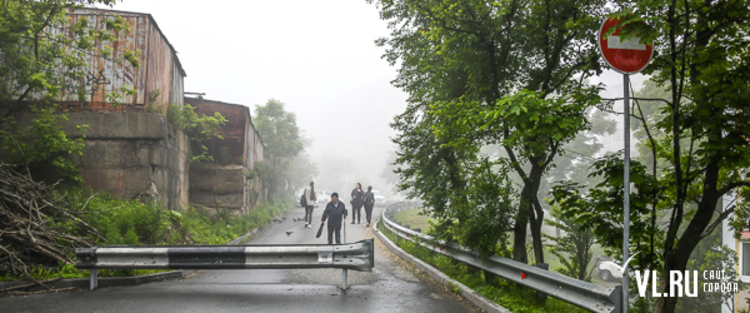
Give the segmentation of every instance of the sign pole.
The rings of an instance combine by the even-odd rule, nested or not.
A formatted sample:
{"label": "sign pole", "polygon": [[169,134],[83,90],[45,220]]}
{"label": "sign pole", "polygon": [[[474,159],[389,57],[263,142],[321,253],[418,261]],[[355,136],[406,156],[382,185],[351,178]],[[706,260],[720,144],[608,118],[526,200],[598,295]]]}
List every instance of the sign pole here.
{"label": "sign pole", "polygon": [[629,303],[628,284],[629,281],[628,276],[627,262],[629,257],[629,248],[630,198],[630,133],[629,129],[630,125],[629,94],[629,74],[623,74],[624,92],[624,148],[624,214],[623,237],[623,275],[622,279],[623,303],[623,312],[628,312]]}
{"label": "sign pole", "polygon": [[[620,38],[621,29],[617,29],[618,19],[606,18],[602,23],[598,35],[598,48],[606,63],[619,72],[623,74],[624,106],[624,164],[623,231],[623,255],[622,298],[623,302],[621,312],[628,312],[629,303],[628,278],[629,240],[630,208],[630,109],[629,97],[630,89],[629,75],[637,73],[646,67],[650,61],[653,54],[653,43],[642,43],[636,38]],[[605,38],[605,32],[615,26],[614,32]]]}

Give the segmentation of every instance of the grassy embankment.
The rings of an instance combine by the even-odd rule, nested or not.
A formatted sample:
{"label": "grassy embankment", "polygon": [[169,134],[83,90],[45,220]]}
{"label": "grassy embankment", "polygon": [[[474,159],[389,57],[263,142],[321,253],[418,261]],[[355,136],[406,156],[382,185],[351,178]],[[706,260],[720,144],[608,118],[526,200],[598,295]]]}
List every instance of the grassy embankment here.
{"label": "grassy embankment", "polygon": [[[513,283],[501,278],[497,279],[495,283],[491,284],[485,282],[483,273],[475,274],[469,273],[469,269],[462,263],[453,264],[450,258],[430,251],[416,244],[401,239],[397,244],[408,253],[433,266],[449,276],[511,311],[517,313],[561,312],[572,313],[582,313],[588,311],[554,298],[549,298],[543,303],[537,303],[536,298],[536,291],[525,288],[520,288]],[[404,225],[409,224],[412,229],[417,228],[428,229],[428,222],[429,218],[419,214],[420,209],[406,209],[396,214],[395,219]],[[391,241],[396,242],[396,237],[380,223],[379,228]],[[452,291],[457,293],[461,291],[456,287]]]}

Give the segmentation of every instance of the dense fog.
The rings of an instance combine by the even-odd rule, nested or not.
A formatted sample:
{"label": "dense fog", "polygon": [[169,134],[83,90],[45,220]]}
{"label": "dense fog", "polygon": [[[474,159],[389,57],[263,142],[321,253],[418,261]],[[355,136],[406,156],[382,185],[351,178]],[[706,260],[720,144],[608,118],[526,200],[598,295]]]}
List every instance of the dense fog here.
{"label": "dense fog", "polygon": [[[363,1],[344,0],[320,2],[299,1],[287,2],[255,2],[227,1],[208,5],[203,1],[179,1],[179,14],[175,14],[175,3],[140,0],[128,0],[114,6],[116,10],[151,13],[176,51],[187,73],[185,91],[206,93],[205,98],[249,106],[262,105],[272,98],[284,102],[287,110],[296,113],[298,125],[309,142],[305,152],[317,166],[319,174],[315,178],[317,188],[348,194],[356,182],[361,182],[365,188],[370,185],[392,198],[395,187],[387,184],[383,174],[390,156],[397,149],[390,139],[395,133],[389,126],[395,115],[402,113],[406,106],[406,94],[389,83],[396,77],[396,68],[381,58],[386,48],[376,46],[375,40],[389,35],[386,22],[381,20],[375,6]],[[605,83],[608,87],[602,95],[608,97],[622,97],[622,75],[608,71],[591,83]],[[611,151],[622,149],[621,140],[607,140],[604,150]],[[630,78],[637,91],[644,79],[641,74]],[[620,130],[615,136],[623,136]]]}

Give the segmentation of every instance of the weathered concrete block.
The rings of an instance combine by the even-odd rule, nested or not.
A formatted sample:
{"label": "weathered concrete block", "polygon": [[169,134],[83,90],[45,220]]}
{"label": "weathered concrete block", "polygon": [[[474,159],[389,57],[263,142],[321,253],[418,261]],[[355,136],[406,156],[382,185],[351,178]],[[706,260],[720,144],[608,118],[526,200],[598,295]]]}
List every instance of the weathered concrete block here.
{"label": "weathered concrete block", "polygon": [[99,168],[123,168],[148,167],[150,156],[154,147],[154,141],[132,140],[85,140],[85,147],[83,150],[83,155],[71,155],[74,164],[80,168],[92,169]]}
{"label": "weathered concrete block", "polygon": [[147,167],[126,169],[118,168],[107,169],[97,168],[89,168],[81,169],[81,174],[86,184],[96,191],[103,190],[126,199],[140,198],[144,195],[148,194],[151,189],[151,169]]}
{"label": "weathered concrete block", "polygon": [[[68,122],[63,125],[63,129],[69,136],[77,138],[85,135],[87,139],[134,139],[157,140],[166,140],[168,133],[168,123],[165,115],[157,113],[99,113],[85,112],[83,113],[70,113]],[[76,129],[75,125],[88,125],[88,131],[82,132]]]}
{"label": "weathered concrete block", "polygon": [[191,193],[194,191],[210,191],[214,193],[224,195],[236,193],[243,193],[245,189],[245,167],[238,165],[197,164],[191,164],[189,176]]}
{"label": "weathered concrete block", "polygon": [[213,193],[209,191],[201,191],[191,190],[190,195],[190,203],[201,205],[211,208],[224,208],[242,210],[245,208],[245,200],[242,192],[222,195]]}

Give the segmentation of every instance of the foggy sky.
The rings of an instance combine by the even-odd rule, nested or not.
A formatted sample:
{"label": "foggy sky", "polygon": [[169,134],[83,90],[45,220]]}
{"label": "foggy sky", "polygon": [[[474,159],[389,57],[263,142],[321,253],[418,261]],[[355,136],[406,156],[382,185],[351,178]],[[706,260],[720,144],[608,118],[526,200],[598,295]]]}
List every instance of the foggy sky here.
{"label": "foggy sky", "polygon": [[[126,0],[115,5],[114,9],[152,14],[156,22],[176,51],[186,73],[185,91],[208,93],[204,98],[254,107],[272,98],[285,102],[287,111],[296,113],[298,126],[304,131],[304,136],[315,140],[307,151],[324,172],[337,171],[342,173],[320,173],[341,176],[351,172],[360,172],[359,178],[351,178],[366,184],[375,184],[386,162],[387,150],[394,150],[389,138],[395,133],[387,126],[393,117],[404,110],[406,95],[389,84],[396,75],[396,69],[380,58],[385,49],[376,46],[373,41],[388,34],[385,21],[380,20],[378,10],[363,0],[309,1],[162,1]],[[326,166],[326,160],[335,157],[341,161],[336,166]],[[320,186],[320,188],[341,190],[343,186]]]}
{"label": "foggy sky", "polygon": [[[265,104],[270,97],[285,102],[287,110],[297,114],[297,123],[306,137],[315,140],[307,150],[321,171],[315,188],[348,192],[356,180],[386,192],[391,189],[379,177],[386,163],[387,151],[395,149],[389,138],[396,134],[388,125],[394,116],[404,111],[407,94],[389,84],[396,76],[396,69],[381,58],[385,48],[375,46],[374,40],[389,35],[386,22],[379,19],[378,9],[364,0],[290,1],[201,1],[192,0],[171,1],[126,0],[115,5],[114,9],[152,14],[156,22],[176,51],[186,73],[185,91],[205,92],[208,99],[245,105],[253,109],[256,104]],[[622,97],[622,76],[612,71],[591,82],[605,81],[610,87],[606,96]],[[639,88],[642,78],[634,78],[635,87]]]}

